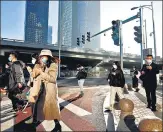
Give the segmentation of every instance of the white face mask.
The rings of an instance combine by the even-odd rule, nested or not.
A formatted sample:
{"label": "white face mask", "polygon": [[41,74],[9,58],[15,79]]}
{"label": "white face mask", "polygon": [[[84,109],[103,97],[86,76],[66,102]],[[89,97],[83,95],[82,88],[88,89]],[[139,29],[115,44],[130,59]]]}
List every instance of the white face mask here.
{"label": "white face mask", "polygon": [[146,60],[147,63],[150,64],[152,63],[152,60]]}
{"label": "white face mask", "polygon": [[117,65],[113,65],[113,68],[116,69],[117,69]]}
{"label": "white face mask", "polygon": [[32,64],[35,64],[36,60],[36,59],[33,58],[32,60]]}

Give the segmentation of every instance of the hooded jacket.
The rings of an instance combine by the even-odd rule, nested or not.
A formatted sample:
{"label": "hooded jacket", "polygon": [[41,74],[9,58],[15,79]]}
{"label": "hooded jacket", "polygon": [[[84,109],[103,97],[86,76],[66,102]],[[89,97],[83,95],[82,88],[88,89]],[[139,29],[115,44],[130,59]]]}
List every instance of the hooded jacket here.
{"label": "hooded jacket", "polygon": [[24,87],[25,83],[25,82],[23,70],[25,68],[25,64],[21,61],[17,60],[18,61],[13,62],[10,68],[9,77],[9,81],[8,86],[9,92],[15,91],[18,87],[17,86],[18,83],[21,83]]}

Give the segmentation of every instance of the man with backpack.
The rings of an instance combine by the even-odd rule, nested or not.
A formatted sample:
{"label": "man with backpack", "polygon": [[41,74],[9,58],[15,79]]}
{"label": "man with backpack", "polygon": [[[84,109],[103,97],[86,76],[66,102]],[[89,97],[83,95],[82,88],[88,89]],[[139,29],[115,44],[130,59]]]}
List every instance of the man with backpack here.
{"label": "man with backpack", "polygon": [[80,96],[83,96],[84,95],[83,88],[84,83],[87,76],[87,74],[84,69],[84,67],[78,64],[77,67],[78,72],[76,76],[76,77],[78,80],[78,84],[80,88]]}

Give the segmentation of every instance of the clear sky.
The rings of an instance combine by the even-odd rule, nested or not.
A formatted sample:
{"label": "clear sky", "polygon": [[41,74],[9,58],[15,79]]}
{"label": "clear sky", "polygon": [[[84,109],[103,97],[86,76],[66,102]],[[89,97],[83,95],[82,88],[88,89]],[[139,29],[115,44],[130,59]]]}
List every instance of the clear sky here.
{"label": "clear sky", "polygon": [[[1,33],[2,37],[17,39],[23,40],[24,38],[24,31],[25,9],[25,1],[2,1],[1,4]],[[101,1],[101,30],[102,30],[111,26],[111,21],[119,19],[120,20],[124,20],[136,14],[137,14],[138,10],[131,11],[130,9],[135,6],[150,4],[150,1]],[[128,23],[124,25],[123,26],[123,36],[124,48],[124,52],[138,54],[140,54],[140,45],[135,42],[134,39],[134,31],[133,27],[138,25],[139,23],[135,20],[133,21]],[[158,55],[162,56],[162,5],[162,1],[154,1],[154,14],[156,31],[156,35],[157,53]],[[49,16],[49,25],[53,26],[53,43],[56,43],[57,39],[58,13],[58,1],[50,1]],[[113,45],[113,42],[111,38],[111,31],[107,31],[106,36],[102,35],[101,36],[101,48],[111,51],[119,51],[119,47]],[[144,17],[147,21],[148,46],[148,48],[153,48],[153,37],[149,36],[150,32],[152,32],[152,14],[150,10],[148,9],[144,9]]]}

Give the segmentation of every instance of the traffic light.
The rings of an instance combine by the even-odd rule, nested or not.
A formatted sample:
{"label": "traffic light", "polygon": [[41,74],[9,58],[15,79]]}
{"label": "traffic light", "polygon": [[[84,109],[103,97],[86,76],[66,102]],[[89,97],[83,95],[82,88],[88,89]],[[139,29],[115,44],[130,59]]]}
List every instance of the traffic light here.
{"label": "traffic light", "polygon": [[85,35],[82,35],[82,43],[85,44]]}
{"label": "traffic light", "polygon": [[87,41],[90,42],[90,32],[87,32]]}
{"label": "traffic light", "polygon": [[137,32],[134,32],[135,37],[134,40],[138,43],[142,43],[142,36],[141,27],[139,26],[134,26],[134,30]]}
{"label": "traffic light", "polygon": [[112,38],[114,42],[114,46],[115,45],[119,46],[120,45],[119,42],[119,29],[120,21],[118,20],[115,21],[114,19],[112,22],[112,32],[113,30],[112,34]]}
{"label": "traffic light", "polygon": [[78,37],[77,40],[77,45],[80,46],[80,41]]}

